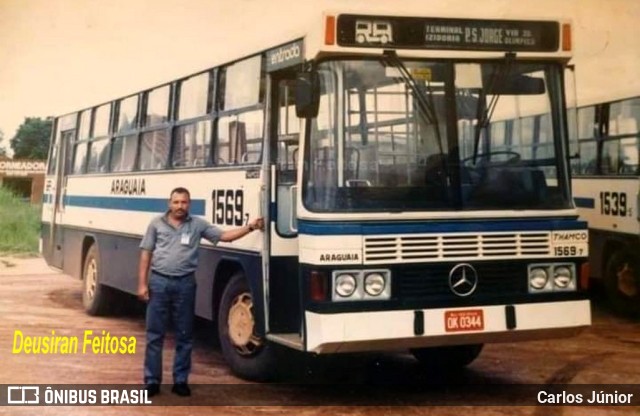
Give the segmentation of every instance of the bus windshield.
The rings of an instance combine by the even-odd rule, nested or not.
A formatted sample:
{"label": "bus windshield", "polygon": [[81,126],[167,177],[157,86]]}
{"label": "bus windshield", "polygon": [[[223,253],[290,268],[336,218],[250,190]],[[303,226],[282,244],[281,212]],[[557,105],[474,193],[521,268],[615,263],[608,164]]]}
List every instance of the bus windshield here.
{"label": "bus windshield", "polygon": [[557,151],[562,151],[561,68],[553,63],[521,63],[512,59],[484,62],[456,62],[400,59],[394,55],[371,59],[326,60],[317,65],[321,93],[319,114],[311,123],[305,153],[303,199],[307,209],[320,212],[449,211],[456,210],[550,210],[570,207],[565,161]]}

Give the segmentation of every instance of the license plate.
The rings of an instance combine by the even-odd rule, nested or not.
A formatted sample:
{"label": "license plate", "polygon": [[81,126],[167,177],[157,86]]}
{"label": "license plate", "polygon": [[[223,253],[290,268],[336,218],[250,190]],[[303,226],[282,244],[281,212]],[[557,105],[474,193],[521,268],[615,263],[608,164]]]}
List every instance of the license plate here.
{"label": "license plate", "polygon": [[447,311],[446,311],[444,316],[445,322],[445,332],[471,331],[480,331],[484,330],[484,325],[483,310],[479,309],[479,310]]}

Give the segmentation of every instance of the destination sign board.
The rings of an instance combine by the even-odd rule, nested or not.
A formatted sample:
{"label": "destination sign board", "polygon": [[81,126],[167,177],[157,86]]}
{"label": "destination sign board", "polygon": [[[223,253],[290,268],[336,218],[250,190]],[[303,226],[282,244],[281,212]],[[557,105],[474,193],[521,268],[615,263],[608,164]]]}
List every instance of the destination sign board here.
{"label": "destination sign board", "polygon": [[500,51],[554,52],[558,50],[560,39],[560,23],[553,21],[532,21],[425,18],[359,15],[346,14],[338,16],[337,31],[337,41],[340,46],[372,47],[383,48],[434,49]]}

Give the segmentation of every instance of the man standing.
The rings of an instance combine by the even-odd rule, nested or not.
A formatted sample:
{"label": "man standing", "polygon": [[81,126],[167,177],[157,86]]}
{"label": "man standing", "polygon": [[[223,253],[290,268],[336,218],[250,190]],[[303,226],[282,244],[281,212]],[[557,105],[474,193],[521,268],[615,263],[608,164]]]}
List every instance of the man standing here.
{"label": "man standing", "polygon": [[190,194],[187,189],[181,187],[171,190],[168,212],[152,220],[140,245],[141,250],[138,275],[138,296],[141,300],[148,301],[146,316],[146,346],[144,368],[144,380],[149,398],[159,393],[162,379],[162,351],[167,322],[171,318],[176,331],[176,349],[173,367],[173,384],[172,392],[181,396],[189,396],[188,376],[191,368],[192,336],[196,288],[195,271],[197,267],[200,239],[204,238],[216,245],[219,241],[230,242],[245,236],[255,230],[264,228],[264,222],[262,218],[255,219],[246,226],[231,230],[223,231],[204,220],[189,216]]}

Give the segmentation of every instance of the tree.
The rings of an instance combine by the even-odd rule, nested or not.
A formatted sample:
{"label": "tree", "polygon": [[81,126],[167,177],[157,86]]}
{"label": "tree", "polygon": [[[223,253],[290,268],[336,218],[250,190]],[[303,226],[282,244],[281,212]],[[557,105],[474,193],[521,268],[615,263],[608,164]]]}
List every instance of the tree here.
{"label": "tree", "polygon": [[46,159],[48,153],[49,145],[53,123],[53,119],[50,117],[43,119],[36,117],[27,117],[23,123],[19,128],[15,136],[11,140],[10,145],[14,152],[13,158],[17,159]]}
{"label": "tree", "polygon": [[5,148],[2,144],[2,142],[4,138],[4,134],[2,130],[0,130],[0,158],[3,158],[7,156],[7,153]]}

